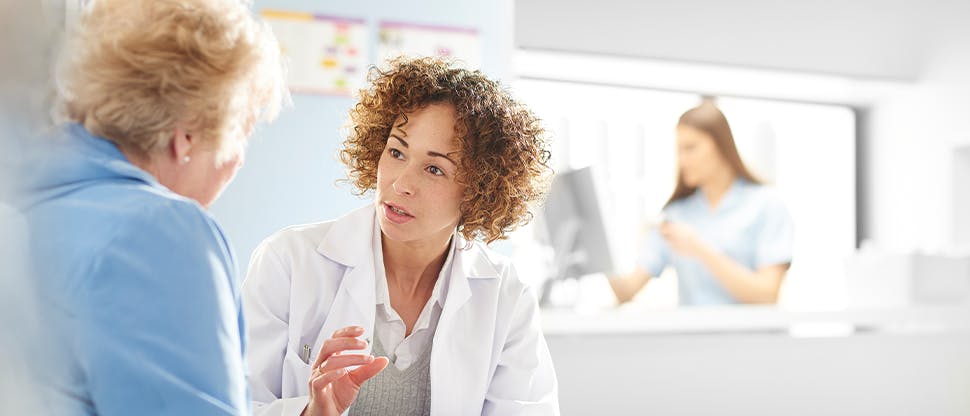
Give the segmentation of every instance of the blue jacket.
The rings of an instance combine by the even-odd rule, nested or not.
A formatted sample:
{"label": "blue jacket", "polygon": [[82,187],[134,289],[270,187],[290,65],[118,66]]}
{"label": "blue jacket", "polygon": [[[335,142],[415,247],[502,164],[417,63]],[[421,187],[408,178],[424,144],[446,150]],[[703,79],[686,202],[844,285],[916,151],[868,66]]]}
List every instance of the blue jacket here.
{"label": "blue jacket", "polygon": [[46,357],[39,357],[53,415],[201,415],[248,414],[250,405],[244,361],[245,331],[239,288],[240,282],[231,248],[221,229],[200,205],[165,188],[150,175],[130,163],[113,143],[90,134],[81,125],[70,124],[57,136],[39,143],[28,163],[29,171],[23,210],[30,228],[33,265],[44,328],[49,328],[56,345]]}

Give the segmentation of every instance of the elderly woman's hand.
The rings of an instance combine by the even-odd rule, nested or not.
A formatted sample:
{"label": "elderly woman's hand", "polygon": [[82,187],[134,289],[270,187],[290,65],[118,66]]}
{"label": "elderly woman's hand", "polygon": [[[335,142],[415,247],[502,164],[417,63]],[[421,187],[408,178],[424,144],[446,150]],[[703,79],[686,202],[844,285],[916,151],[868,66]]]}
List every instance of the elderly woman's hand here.
{"label": "elderly woman's hand", "polygon": [[[331,338],[323,343],[320,353],[315,361],[309,380],[309,401],[302,414],[308,416],[339,415],[349,408],[356,398],[362,384],[382,371],[390,363],[386,357],[377,357],[367,354],[342,354],[343,351],[364,349],[367,343],[357,338],[365,333],[362,327],[350,326],[335,331]],[[360,366],[353,370],[347,370],[351,366]]]}

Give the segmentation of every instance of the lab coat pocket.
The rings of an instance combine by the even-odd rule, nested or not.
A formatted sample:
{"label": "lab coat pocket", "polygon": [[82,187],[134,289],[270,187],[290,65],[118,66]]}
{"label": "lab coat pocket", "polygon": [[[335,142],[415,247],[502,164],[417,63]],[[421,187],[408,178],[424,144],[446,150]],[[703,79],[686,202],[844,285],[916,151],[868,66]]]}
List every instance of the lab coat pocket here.
{"label": "lab coat pocket", "polygon": [[288,345],[284,360],[284,365],[286,368],[283,372],[283,391],[297,391],[306,394],[311,370],[312,361],[307,362],[303,353],[303,344],[296,348],[292,345]]}

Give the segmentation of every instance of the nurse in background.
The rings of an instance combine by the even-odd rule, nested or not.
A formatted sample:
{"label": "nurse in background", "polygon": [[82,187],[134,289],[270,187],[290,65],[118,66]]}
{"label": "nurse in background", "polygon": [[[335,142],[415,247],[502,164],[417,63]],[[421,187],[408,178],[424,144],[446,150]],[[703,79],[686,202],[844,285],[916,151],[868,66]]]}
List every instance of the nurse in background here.
{"label": "nurse in background", "polygon": [[680,305],[705,305],[747,303],[775,303],[783,280],[792,260],[793,224],[787,208],[774,189],[764,185],[749,172],[740,158],[727,119],[712,102],[706,101],[681,116],[676,129],[678,172],[676,188],[663,209],[664,223],[649,232],[636,270],[630,275],[610,278],[610,283],[620,303],[629,301],[654,277],[658,276],[667,267],[673,267],[678,272]]}
{"label": "nurse in background", "polygon": [[347,412],[351,415],[558,415],[557,381],[539,321],[539,309],[534,291],[520,279],[510,261],[482,244],[500,239],[530,218],[529,207],[542,197],[549,174],[547,146],[539,120],[495,82],[476,71],[468,71],[434,58],[398,59],[387,70],[372,69],[370,85],[351,112],[351,128],[340,155],[358,192],[373,192],[373,202],[332,221],[288,227],[265,240],[254,252],[243,288],[244,306],[250,325],[250,380],[257,414],[324,416]]}
{"label": "nurse in background", "polygon": [[207,210],[243,164],[246,142],[257,120],[272,118],[286,93],[277,40],[239,0],[96,0],[89,5],[63,52],[58,77],[59,96],[67,123],[51,137],[30,141],[34,151],[26,165],[23,209],[29,229],[32,264],[45,335],[50,333],[56,344],[34,343],[30,365],[39,372],[51,415],[250,415],[245,358],[246,341],[238,273],[230,243]]}

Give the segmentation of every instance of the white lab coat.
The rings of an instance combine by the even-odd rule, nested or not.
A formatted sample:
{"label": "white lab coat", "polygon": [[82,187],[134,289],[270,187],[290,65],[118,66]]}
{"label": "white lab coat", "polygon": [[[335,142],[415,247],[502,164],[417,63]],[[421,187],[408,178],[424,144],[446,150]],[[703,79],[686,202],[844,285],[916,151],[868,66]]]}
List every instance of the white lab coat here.
{"label": "white lab coat", "polygon": [[[289,227],[266,239],[255,251],[243,287],[243,303],[250,336],[248,355],[251,391],[256,415],[299,415],[308,400],[308,376],[322,344],[336,330],[353,324],[366,328],[364,338],[372,341],[376,309],[376,288],[372,242],[376,216],[373,205],[368,205],[334,221]],[[520,281],[510,263],[477,242],[469,249],[458,251],[455,255],[447,294],[433,341],[430,369],[432,415],[559,415],[557,381],[550,355],[540,328],[539,310],[534,292]],[[458,248],[466,242],[456,233]],[[303,352],[308,343],[312,355],[306,357]]]}

